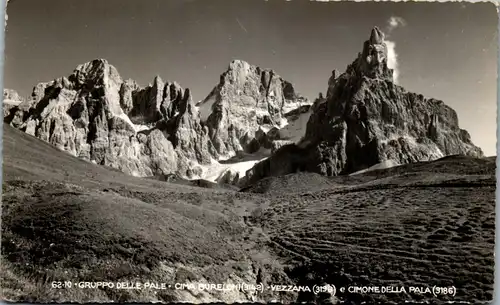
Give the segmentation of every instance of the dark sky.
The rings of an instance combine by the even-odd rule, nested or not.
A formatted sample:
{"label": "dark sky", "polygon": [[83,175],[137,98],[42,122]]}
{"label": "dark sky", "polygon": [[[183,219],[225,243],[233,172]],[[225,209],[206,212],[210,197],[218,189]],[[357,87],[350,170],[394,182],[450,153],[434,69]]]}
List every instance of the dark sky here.
{"label": "dark sky", "polygon": [[24,95],[29,94],[35,83],[69,75],[77,65],[98,58],[105,58],[118,69],[123,78],[131,78],[143,85],[150,83],[157,74],[164,80],[178,81],[183,87],[191,87],[195,100],[203,99],[217,83],[221,74],[232,59],[242,59],[264,68],[272,68],[284,78],[294,83],[297,90],[312,99],[327,89],[327,81],[334,68],[343,71],[356,56],[375,25],[386,31],[390,17],[400,17],[404,22],[390,32],[389,39],[395,42],[399,65],[399,83],[409,90],[440,99],[458,111],[461,126],[471,133],[474,142],[483,148],[487,155],[496,155],[497,15],[495,6],[490,3],[429,3],[403,2],[387,3],[279,1],[237,0],[194,0],[188,1],[158,0],[10,0],[7,11],[8,19],[6,38],[5,87],[15,89]]}

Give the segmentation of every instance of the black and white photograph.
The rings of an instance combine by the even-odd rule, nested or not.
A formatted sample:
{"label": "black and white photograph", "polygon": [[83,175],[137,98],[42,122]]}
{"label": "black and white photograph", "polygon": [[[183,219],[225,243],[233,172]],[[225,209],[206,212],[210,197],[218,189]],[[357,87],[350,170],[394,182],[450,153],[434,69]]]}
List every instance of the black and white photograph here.
{"label": "black and white photograph", "polygon": [[3,92],[2,181],[0,283],[2,301],[32,303],[202,303],[425,304],[485,304],[493,300],[494,280],[495,214],[497,126],[498,8],[491,2],[382,2],[271,0],[9,0],[6,10]]}

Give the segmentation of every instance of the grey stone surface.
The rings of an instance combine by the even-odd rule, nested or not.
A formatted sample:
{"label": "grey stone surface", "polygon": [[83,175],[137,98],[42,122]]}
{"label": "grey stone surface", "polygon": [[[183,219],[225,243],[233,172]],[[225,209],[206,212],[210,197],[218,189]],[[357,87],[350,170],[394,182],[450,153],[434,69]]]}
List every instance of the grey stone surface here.
{"label": "grey stone surface", "polygon": [[378,28],[374,28],[369,39],[364,43],[362,51],[344,73],[338,76],[335,70],[329,80],[326,99],[318,99],[312,107],[313,111],[309,119],[305,136],[301,142],[296,145],[286,145],[277,150],[271,157],[259,163],[249,172],[250,180],[255,181],[267,176],[276,176],[298,171],[309,171],[331,176],[355,172],[385,161],[391,160],[398,164],[434,160],[445,156],[459,154],[479,157],[483,156],[482,150],[473,144],[468,132],[460,128],[456,112],[442,101],[407,91],[402,87],[394,84],[392,76],[393,71],[387,67],[387,47],[384,41],[384,35]]}

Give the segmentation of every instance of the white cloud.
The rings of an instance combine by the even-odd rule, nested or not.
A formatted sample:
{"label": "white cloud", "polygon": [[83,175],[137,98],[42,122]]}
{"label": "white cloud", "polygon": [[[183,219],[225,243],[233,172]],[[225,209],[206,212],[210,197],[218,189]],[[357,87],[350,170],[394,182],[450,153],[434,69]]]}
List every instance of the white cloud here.
{"label": "white cloud", "polygon": [[393,16],[389,18],[388,23],[388,27],[387,32],[389,33],[393,31],[395,29],[399,27],[403,27],[406,26],[407,23],[406,22],[403,18],[395,16]]}
{"label": "white cloud", "polygon": [[[396,51],[396,44],[394,41],[386,39],[385,42],[388,51],[387,58],[387,64],[389,68],[393,70],[393,77],[394,83],[398,83],[399,73],[400,75],[398,60],[398,55]],[[389,38],[390,34],[397,28],[406,26],[407,22],[401,17],[396,16],[392,16],[387,20],[386,38]]]}
{"label": "white cloud", "polygon": [[386,40],[385,39],[385,43],[387,47],[388,52],[387,55],[387,66],[391,69],[393,69],[393,77],[394,83],[398,83],[399,72],[398,59],[398,55],[396,52],[395,47],[396,49],[396,44],[394,41]]}

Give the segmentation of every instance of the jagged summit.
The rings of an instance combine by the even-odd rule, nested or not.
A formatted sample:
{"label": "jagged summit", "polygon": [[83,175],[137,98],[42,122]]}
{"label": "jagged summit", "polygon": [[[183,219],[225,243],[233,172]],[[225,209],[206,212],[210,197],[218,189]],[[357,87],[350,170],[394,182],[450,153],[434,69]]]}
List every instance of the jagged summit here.
{"label": "jagged summit", "polygon": [[343,74],[333,70],[328,82],[326,96],[319,96],[313,105],[296,91],[294,85],[277,74],[274,70],[261,68],[239,59],[233,59],[221,75],[219,81],[205,99],[195,105],[189,89],[184,89],[176,82],[164,82],[158,74],[147,87],[141,87],[133,80],[123,80],[115,67],[104,59],[96,59],[77,66],[70,75],[34,87],[31,100],[4,107],[5,121],[11,125],[84,159],[117,168],[127,173],[142,176],[164,175],[173,173],[190,178],[201,176],[213,162],[249,154],[272,156],[248,172],[249,182],[271,175],[287,174],[297,171],[309,171],[327,175],[343,175],[362,170],[383,162],[398,164],[431,160],[454,154],[482,156],[481,150],[473,144],[467,131],[460,129],[456,112],[441,101],[407,91],[393,82],[392,71],[387,65],[387,46],[384,40],[384,33],[375,27],[363,45],[363,49]]}
{"label": "jagged summit", "polygon": [[81,74],[88,78],[97,78],[106,76],[110,77],[114,80],[121,82],[121,77],[118,72],[116,68],[112,65],[105,59],[96,59],[77,66],[73,73],[77,77]]}
{"label": "jagged summit", "polygon": [[6,101],[6,100],[11,101],[23,101],[24,99],[17,91],[12,89],[8,89],[4,88],[3,91],[3,100]]}
{"label": "jagged summit", "polygon": [[384,34],[376,27],[371,30],[370,38],[364,42],[363,50],[345,72],[340,75],[334,70],[328,81],[327,98],[316,102],[307,124],[305,136],[297,146],[293,144],[284,146],[268,159],[256,165],[248,174],[250,181],[255,181],[267,176],[283,175],[298,171],[309,171],[331,176],[352,173],[382,163],[403,164],[422,161],[434,160],[445,156],[458,154],[479,157],[483,155],[481,149],[472,143],[469,133],[459,127],[458,116],[454,110],[443,102],[432,98],[425,98],[422,94],[412,93],[393,83],[392,70],[387,67],[387,47],[384,41]]}
{"label": "jagged summit", "polygon": [[4,87],[3,92],[3,101],[2,99],[4,117],[8,116],[9,112],[10,113],[11,109],[19,105],[25,101],[23,97],[22,98],[18,92],[12,89],[5,89]]}
{"label": "jagged summit", "polygon": [[384,40],[385,36],[385,34],[376,26],[372,29],[370,37],[370,43],[373,44],[382,44]]}
{"label": "jagged summit", "polygon": [[154,85],[155,84],[159,84],[163,83],[163,81],[161,77],[162,76],[156,75],[153,80]]}
{"label": "jagged summit", "polygon": [[181,87],[177,82],[164,81],[157,74],[148,86],[142,87],[132,79],[123,80],[116,68],[104,59],[95,59],[77,66],[69,76],[36,85],[30,101],[4,109],[5,121],[11,125],[84,159],[119,169],[129,174],[144,176],[164,175],[174,173],[187,178],[201,177],[205,168],[216,160],[225,159],[241,152],[252,153],[262,148],[271,149],[270,143],[261,141],[262,131],[279,127],[286,123],[285,113],[308,101],[297,94],[292,84],[284,80],[272,70],[263,70],[242,60],[232,60],[226,71],[221,74],[220,82],[203,102],[195,106],[190,89]]}
{"label": "jagged summit", "polygon": [[265,71],[272,74],[276,74],[277,73],[273,69],[265,68],[255,65],[253,65],[246,61],[241,59],[235,59],[231,60],[228,66],[226,71],[222,74],[227,73],[231,73],[236,71],[238,73],[241,71],[246,72],[251,71],[255,71],[259,74]]}
{"label": "jagged summit", "polygon": [[89,161],[119,169],[129,174],[141,176],[151,176],[175,173],[185,177],[196,176],[201,170],[199,165],[209,163],[212,158],[217,158],[216,152],[212,147],[206,132],[200,124],[199,116],[192,101],[190,90],[184,89],[177,83],[165,82],[157,75],[151,85],[142,88],[133,80],[123,81],[116,68],[104,59],[96,59],[77,66],[68,77],[62,77],[46,83],[40,83],[33,89],[32,100],[4,109],[5,122],[74,155]]}
{"label": "jagged summit", "polygon": [[226,156],[234,155],[238,152],[253,152],[261,147],[255,133],[261,128],[268,130],[274,127],[280,127],[286,124],[285,113],[298,107],[302,104],[307,104],[308,100],[297,94],[292,84],[282,78],[273,70],[265,69],[250,64],[246,61],[235,59],[230,62],[226,71],[221,74],[219,82],[205,99],[198,104],[202,120],[207,126],[211,140],[219,153]]}
{"label": "jagged summit", "polygon": [[364,42],[362,52],[358,54],[358,58],[348,67],[347,72],[352,72],[360,77],[364,76],[370,78],[386,79],[392,81],[393,81],[393,70],[389,68],[387,64],[388,58],[388,50],[385,41],[385,35],[378,27],[374,27],[371,32],[369,39]]}
{"label": "jagged summit", "polygon": [[231,60],[228,66],[228,70],[240,68],[238,67],[247,67],[251,66],[248,62],[240,59],[234,59],[232,60]]}
{"label": "jagged summit", "polygon": [[108,65],[109,63],[109,61],[107,59],[103,58],[96,58],[88,62],[83,64],[83,65],[91,63],[91,64],[98,65],[96,64]]}

